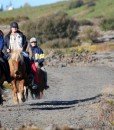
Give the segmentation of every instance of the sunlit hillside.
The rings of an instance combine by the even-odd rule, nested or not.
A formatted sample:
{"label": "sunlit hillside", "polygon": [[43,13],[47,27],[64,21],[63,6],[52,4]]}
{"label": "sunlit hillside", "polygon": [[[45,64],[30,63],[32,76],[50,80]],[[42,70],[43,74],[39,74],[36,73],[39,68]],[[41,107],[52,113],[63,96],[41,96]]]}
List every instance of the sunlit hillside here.
{"label": "sunlit hillside", "polygon": [[83,6],[69,9],[69,5],[72,4],[70,3],[77,0],[68,0],[66,1],[59,2],[52,4],[47,5],[32,7],[28,7],[12,10],[14,11],[8,11],[0,12],[0,18],[12,17],[21,16],[27,16],[31,19],[33,20],[38,18],[42,16],[45,16],[49,14],[55,13],[59,11],[63,11],[68,13],[71,16],[80,19],[84,19],[99,18],[103,17],[107,18],[111,18],[114,17],[114,0],[83,0],[84,4]]}

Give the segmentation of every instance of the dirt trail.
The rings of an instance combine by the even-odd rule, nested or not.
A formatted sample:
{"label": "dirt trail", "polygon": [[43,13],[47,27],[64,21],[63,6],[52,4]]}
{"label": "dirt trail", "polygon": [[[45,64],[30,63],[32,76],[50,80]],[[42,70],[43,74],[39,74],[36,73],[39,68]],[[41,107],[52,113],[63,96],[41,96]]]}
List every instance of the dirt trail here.
{"label": "dirt trail", "polygon": [[8,93],[8,101],[4,103],[4,106],[0,107],[0,120],[3,126],[7,127],[8,128],[17,128],[23,124],[27,123],[28,124],[32,122],[33,123],[42,128],[49,126],[51,124],[55,124],[62,125],[66,124],[70,126],[76,127],[81,125],[90,126],[97,121],[94,119],[97,117],[98,111],[94,108],[90,107],[92,103],[93,105],[98,102],[101,98],[101,93],[103,89],[109,85],[113,87],[114,81],[114,68],[112,68],[104,66],[86,66],[82,67],[73,67],[51,68],[47,67],[48,77],[48,83],[50,87],[45,93],[43,99],[39,100],[32,100],[29,96],[29,100],[21,105],[20,106],[16,106],[12,104],[12,101],[10,96],[11,94],[10,90]]}

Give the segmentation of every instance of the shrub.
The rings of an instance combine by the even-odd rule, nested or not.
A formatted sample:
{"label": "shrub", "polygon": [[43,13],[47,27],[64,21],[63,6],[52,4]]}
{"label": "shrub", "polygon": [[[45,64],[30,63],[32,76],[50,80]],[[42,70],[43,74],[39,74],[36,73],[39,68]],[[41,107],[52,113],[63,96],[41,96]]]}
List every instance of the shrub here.
{"label": "shrub", "polygon": [[99,35],[100,37],[100,33],[92,27],[89,27],[85,28],[84,26],[83,31],[81,31],[79,35],[79,39],[82,44],[90,44],[95,43],[97,38],[98,38]]}
{"label": "shrub", "polygon": [[12,17],[0,18],[0,24],[8,24],[12,22],[13,21],[15,21],[19,22],[29,20],[29,17],[27,16],[19,16],[15,17]]}
{"label": "shrub", "polygon": [[69,9],[77,8],[83,6],[81,5],[85,5],[84,4],[83,0],[77,0],[70,2],[70,4],[68,6]]}
{"label": "shrub", "polygon": [[111,19],[104,19],[102,20],[100,25],[102,29],[106,31],[109,30],[114,30],[114,18],[109,18]]}
{"label": "shrub", "polygon": [[87,36],[89,40],[90,38],[90,42],[91,40],[93,44],[94,43],[99,35],[98,31],[92,29],[88,29],[87,32]]}
{"label": "shrub", "polygon": [[71,45],[70,46],[72,47],[76,47],[81,45],[81,43],[79,39],[75,39],[71,41]]}
{"label": "shrub", "polygon": [[91,0],[91,2],[90,0],[87,4],[87,7],[91,7],[96,5],[96,3],[95,2]]}
{"label": "shrub", "polygon": [[71,41],[67,38],[63,38],[65,39],[59,38],[61,39],[56,39],[49,41],[47,41],[47,42],[43,44],[43,48],[66,48],[71,46]]}
{"label": "shrub", "polygon": [[29,38],[33,36],[38,37],[41,41],[43,43],[56,39],[63,39],[67,38],[72,39],[76,37],[78,33],[78,22],[74,21],[73,19],[69,18],[67,14],[62,12],[60,12],[49,16],[43,17],[34,22],[30,22],[23,24],[21,28],[22,28],[22,29],[28,37]]}
{"label": "shrub", "polygon": [[85,19],[86,20],[82,20],[78,21],[80,26],[89,25],[89,26],[93,26],[93,22],[90,21]]}

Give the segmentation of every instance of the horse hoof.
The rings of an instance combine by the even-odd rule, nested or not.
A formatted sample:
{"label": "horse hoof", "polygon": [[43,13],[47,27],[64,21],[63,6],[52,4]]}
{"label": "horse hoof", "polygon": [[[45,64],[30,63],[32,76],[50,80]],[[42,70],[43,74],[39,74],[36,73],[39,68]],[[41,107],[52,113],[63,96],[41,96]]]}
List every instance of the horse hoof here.
{"label": "horse hoof", "polygon": [[25,102],[27,100],[24,98],[23,97],[22,102]]}
{"label": "horse hoof", "polygon": [[19,103],[14,101],[14,105],[18,105]]}
{"label": "horse hoof", "polygon": [[45,90],[49,89],[49,86],[47,84],[45,87]]}
{"label": "horse hoof", "polygon": [[0,105],[2,106],[3,105],[3,101],[4,101],[1,95],[0,96]]}
{"label": "horse hoof", "polygon": [[19,103],[17,98],[14,98],[13,101],[15,105],[18,105]]}
{"label": "horse hoof", "polygon": [[3,102],[0,102],[0,106],[3,106]]}

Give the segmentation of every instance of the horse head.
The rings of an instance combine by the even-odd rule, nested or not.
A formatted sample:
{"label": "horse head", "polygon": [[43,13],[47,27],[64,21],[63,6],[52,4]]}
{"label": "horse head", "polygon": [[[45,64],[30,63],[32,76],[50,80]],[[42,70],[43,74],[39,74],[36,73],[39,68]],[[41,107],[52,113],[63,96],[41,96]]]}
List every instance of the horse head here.
{"label": "horse head", "polygon": [[9,62],[11,74],[12,77],[17,78],[22,78],[23,74],[24,71],[25,73],[25,65],[23,57],[20,51],[13,51],[10,56]]}

